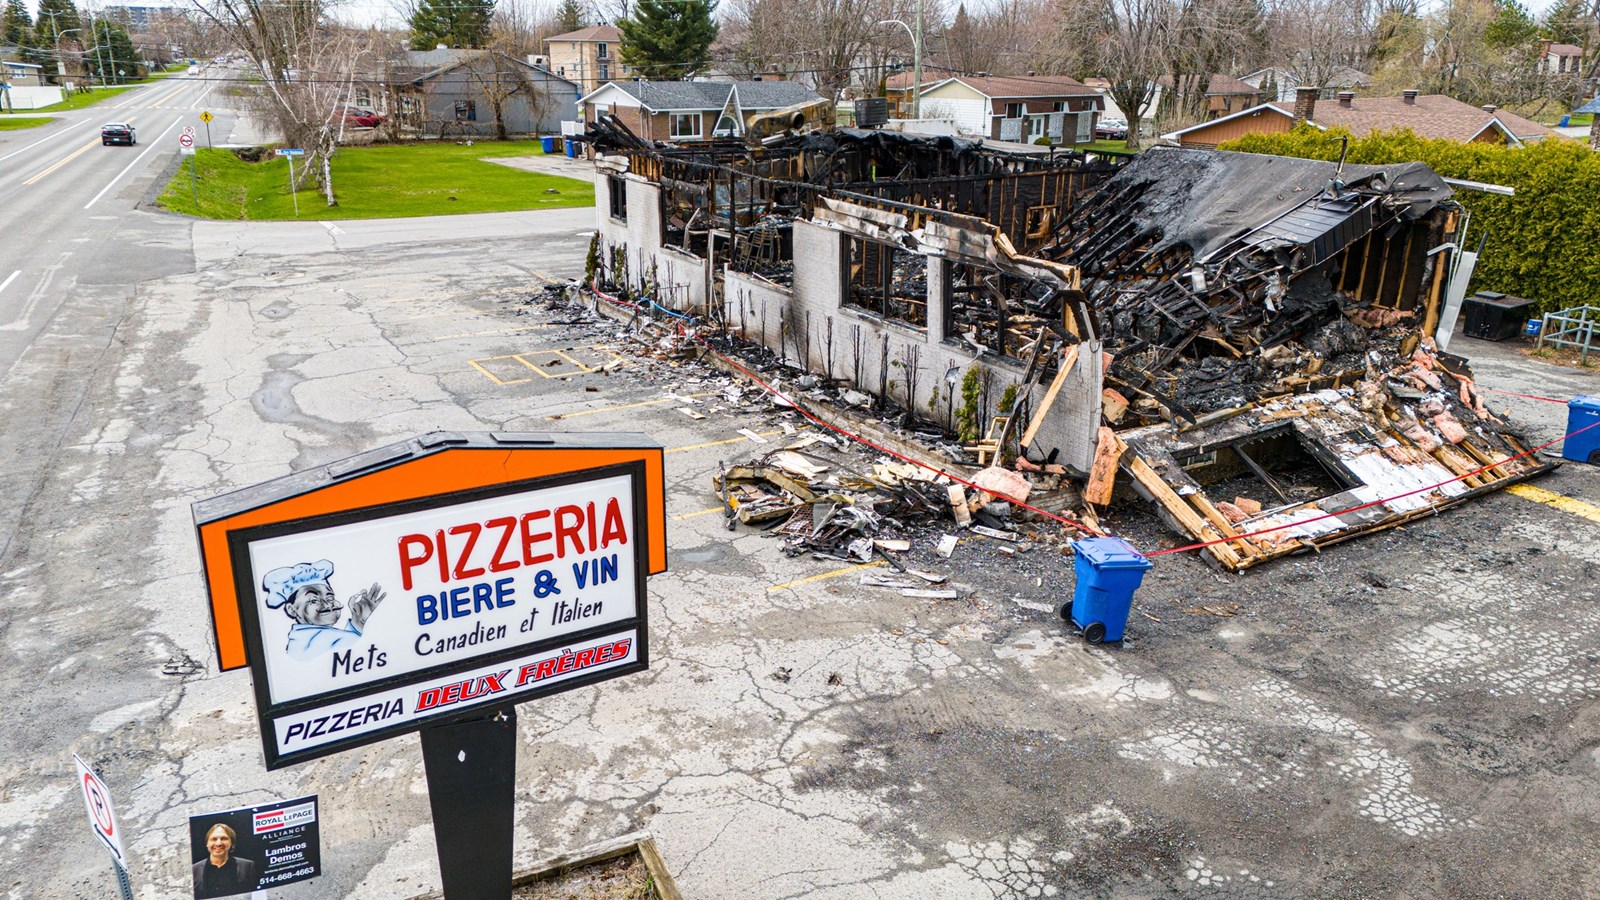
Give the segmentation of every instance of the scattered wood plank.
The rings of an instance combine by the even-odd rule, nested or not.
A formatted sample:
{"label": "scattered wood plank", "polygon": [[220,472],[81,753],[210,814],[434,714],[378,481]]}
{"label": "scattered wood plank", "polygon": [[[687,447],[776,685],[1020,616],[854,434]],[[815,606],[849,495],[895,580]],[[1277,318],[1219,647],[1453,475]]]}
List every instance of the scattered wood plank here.
{"label": "scattered wood plank", "polygon": [[1120,461],[1126,449],[1126,445],[1109,427],[1100,426],[1098,433],[1098,441],[1089,477],[1083,492],[1083,499],[1088,503],[1103,506],[1109,503],[1112,497],[1115,475]]}
{"label": "scattered wood plank", "polygon": [[[1224,537],[1213,528],[1144,461],[1135,453],[1129,455],[1123,466],[1191,536],[1202,542],[1220,539]],[[1237,570],[1241,561],[1239,555],[1224,542],[1207,547],[1204,551],[1230,570]]]}

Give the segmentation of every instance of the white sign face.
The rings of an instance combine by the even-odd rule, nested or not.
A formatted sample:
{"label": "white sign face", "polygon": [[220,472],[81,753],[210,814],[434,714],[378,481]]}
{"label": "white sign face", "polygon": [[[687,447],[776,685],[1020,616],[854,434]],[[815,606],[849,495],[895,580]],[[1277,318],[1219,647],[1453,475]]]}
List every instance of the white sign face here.
{"label": "white sign face", "polygon": [[95,835],[109,850],[116,865],[126,871],[127,863],[121,840],[121,833],[117,824],[109,790],[104,783],[75,753],[73,759],[76,765],[80,785],[84,798],[90,824]]}
{"label": "white sign face", "polygon": [[[277,705],[475,659],[634,618],[640,614],[638,551],[632,477],[617,475],[251,541],[247,544],[270,701]],[[353,705],[365,710],[378,703],[378,693]],[[280,729],[288,728],[298,717],[278,719]],[[280,734],[280,746],[292,753],[287,736]],[[417,698],[406,695],[407,712]]]}
{"label": "white sign face", "polygon": [[516,702],[519,696],[565,682],[593,676],[637,662],[640,650],[637,630],[630,630],[590,639],[561,648],[532,653],[406,685],[277,717],[271,723],[278,756],[298,753],[446,713],[462,712],[478,706]]}

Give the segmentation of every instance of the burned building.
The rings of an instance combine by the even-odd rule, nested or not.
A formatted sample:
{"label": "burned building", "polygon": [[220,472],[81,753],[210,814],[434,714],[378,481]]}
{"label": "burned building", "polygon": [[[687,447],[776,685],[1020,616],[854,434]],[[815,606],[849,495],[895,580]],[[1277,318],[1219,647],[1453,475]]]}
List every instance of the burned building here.
{"label": "burned building", "polygon": [[1215,562],[1232,570],[1398,523],[1548,470],[1483,404],[1464,360],[1440,351],[1432,337],[1466,280],[1450,277],[1467,221],[1447,184],[1423,164],[1370,167],[1210,151],[1152,150],[1120,168],[1075,154],[1027,153],[978,142],[862,131],[815,132],[750,147],[728,143],[682,147],[647,144],[614,124],[601,123],[593,137],[598,147],[596,279],[667,309],[705,316],[802,370],[902,407],[909,415],[962,435],[978,463],[1024,457],[1036,465],[1056,463],[1082,479],[1090,513],[1122,484],[1151,502],[1171,526],[1195,540]]}

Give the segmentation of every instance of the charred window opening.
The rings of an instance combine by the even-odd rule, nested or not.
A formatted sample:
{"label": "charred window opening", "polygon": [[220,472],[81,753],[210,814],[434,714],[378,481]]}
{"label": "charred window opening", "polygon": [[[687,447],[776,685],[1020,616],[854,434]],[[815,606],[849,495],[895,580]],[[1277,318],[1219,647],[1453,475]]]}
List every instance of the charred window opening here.
{"label": "charred window opening", "polygon": [[1047,330],[1048,319],[1039,313],[1049,307],[1048,288],[1038,282],[1010,275],[994,269],[968,264],[951,265],[950,309],[946,319],[946,339],[964,343],[973,348],[1026,362],[1038,341]]}
{"label": "charred window opening", "polygon": [[608,176],[607,180],[610,218],[626,223],[628,216],[626,194],[626,183],[624,179],[614,176]]}
{"label": "charred window opening", "polygon": [[921,328],[927,325],[928,280],[926,259],[920,254],[885,243],[857,237],[849,237],[848,242],[850,260],[845,305],[867,311],[884,318]]}
{"label": "charred window opening", "polygon": [[703,258],[707,255],[709,234],[711,229],[710,217],[704,207],[705,191],[701,186],[683,183],[662,183],[661,200],[663,245]]}
{"label": "charred window opening", "polygon": [[774,216],[765,218],[752,226],[736,229],[727,265],[734,271],[758,275],[780,285],[793,286],[793,229],[792,220]]}
{"label": "charred window opening", "polygon": [[1184,471],[1212,495],[1220,497],[1243,497],[1255,500],[1265,508],[1320,499],[1357,486],[1359,482],[1294,428],[1287,426],[1263,433],[1250,435],[1228,444],[1176,456],[1175,460]]}

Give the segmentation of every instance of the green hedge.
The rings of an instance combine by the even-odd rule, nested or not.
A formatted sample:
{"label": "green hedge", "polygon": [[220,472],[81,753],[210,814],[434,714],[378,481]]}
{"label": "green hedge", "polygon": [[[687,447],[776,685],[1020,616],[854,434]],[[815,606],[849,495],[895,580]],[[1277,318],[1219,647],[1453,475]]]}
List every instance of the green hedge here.
{"label": "green hedge", "polygon": [[[1480,236],[1487,234],[1487,244],[1475,271],[1473,289],[1493,290],[1538,301],[1543,312],[1583,305],[1600,305],[1600,156],[1576,141],[1551,138],[1520,148],[1422,138],[1406,129],[1350,139],[1348,163],[1380,165],[1419,160],[1447,177],[1513,187],[1514,198],[1458,188],[1455,198],[1472,214],[1467,244],[1474,249]],[[1303,124],[1288,134],[1252,135],[1222,145],[1219,149],[1336,161],[1344,130],[1321,131]]]}

